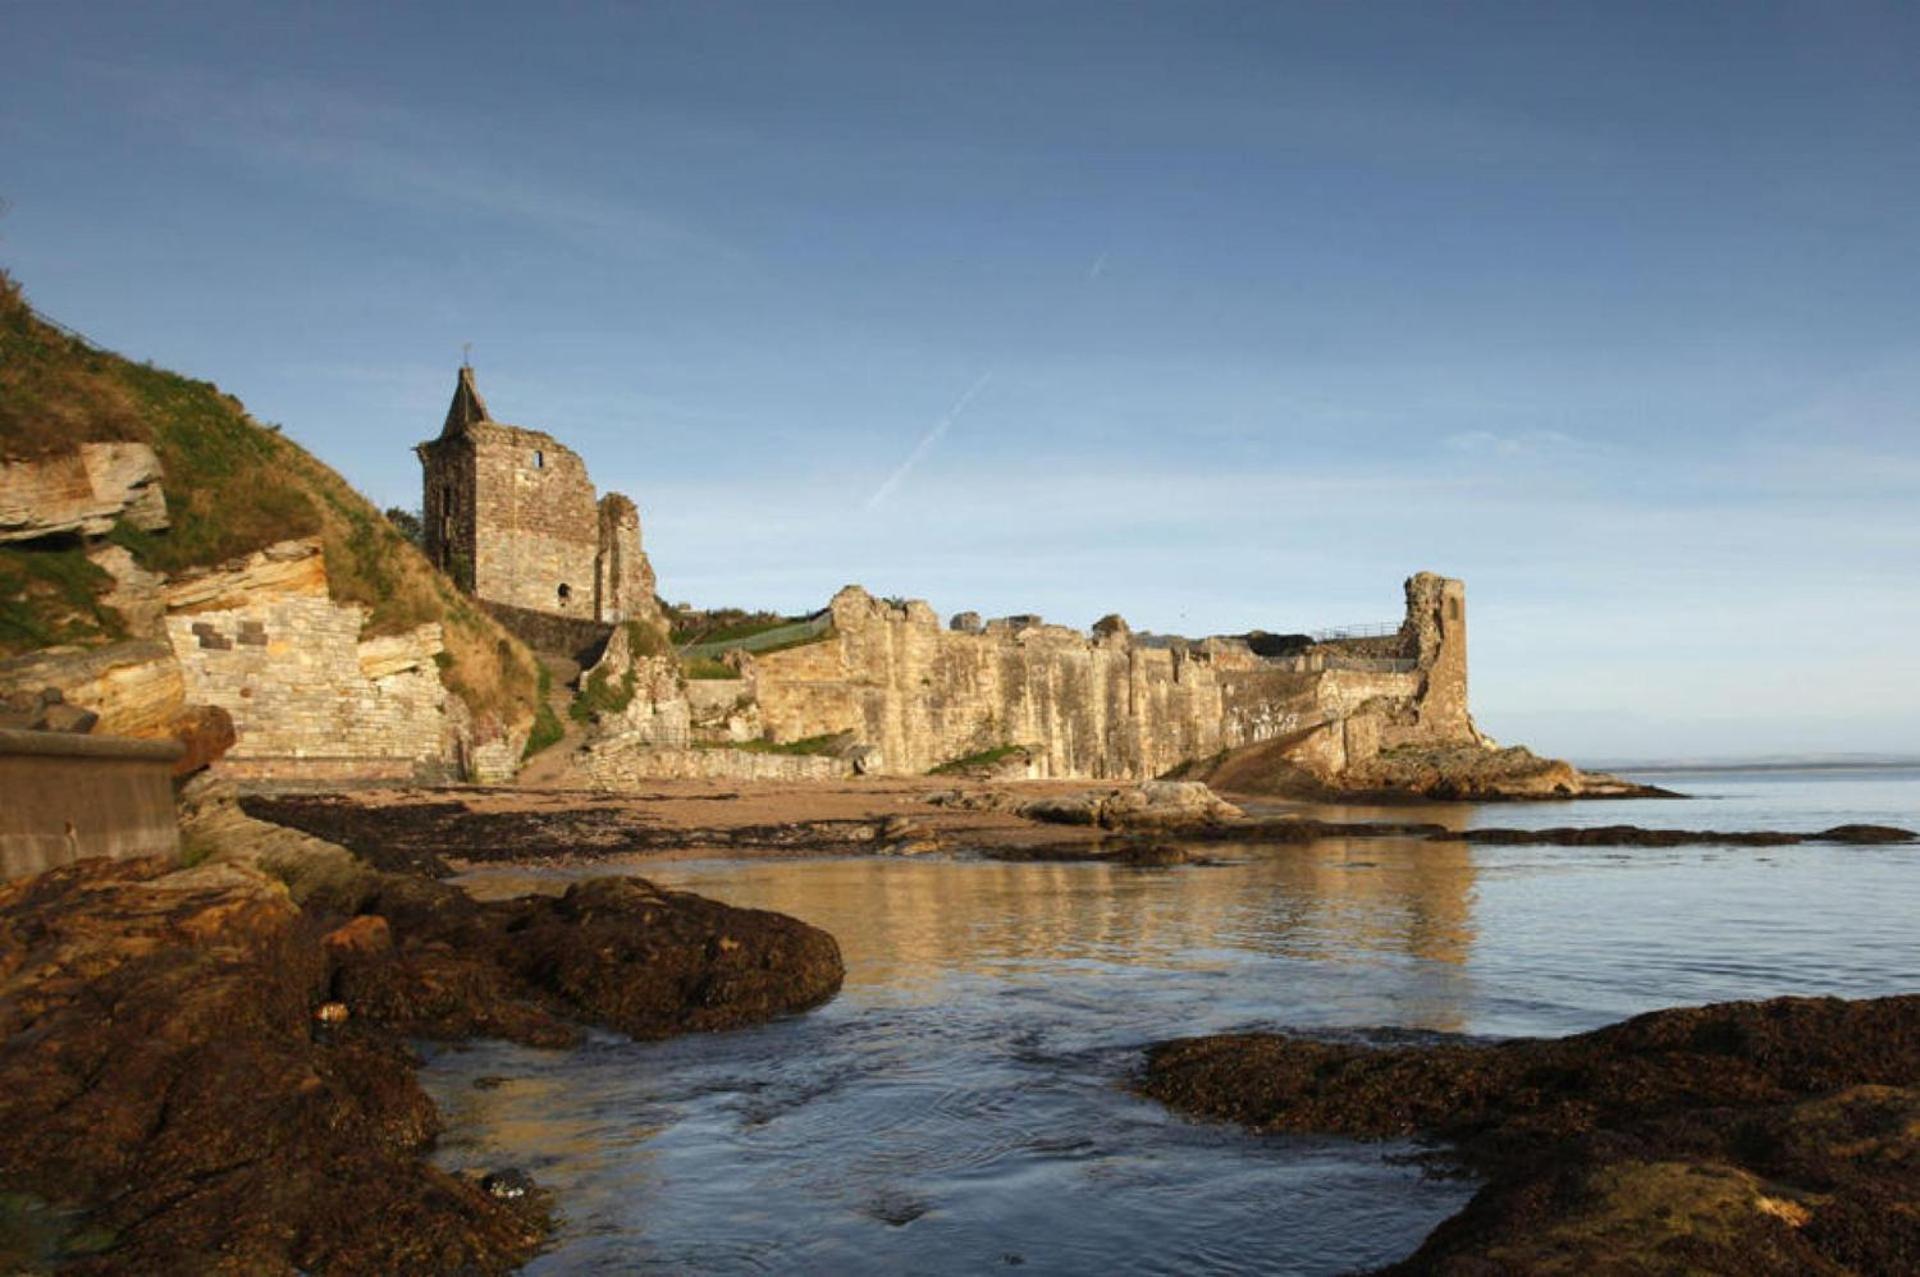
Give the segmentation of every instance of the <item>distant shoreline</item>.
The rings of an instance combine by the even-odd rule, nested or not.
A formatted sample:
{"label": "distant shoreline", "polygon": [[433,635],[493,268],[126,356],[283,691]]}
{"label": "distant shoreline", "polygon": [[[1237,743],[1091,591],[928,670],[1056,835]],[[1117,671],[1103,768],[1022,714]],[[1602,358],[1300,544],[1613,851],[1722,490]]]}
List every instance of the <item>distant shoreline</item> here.
{"label": "distant shoreline", "polygon": [[1920,758],[1895,758],[1880,760],[1822,760],[1714,763],[1710,762],[1611,763],[1596,765],[1599,769],[1616,773],[1641,774],[1666,774],[1724,772],[1826,772],[1849,771],[1920,771]]}

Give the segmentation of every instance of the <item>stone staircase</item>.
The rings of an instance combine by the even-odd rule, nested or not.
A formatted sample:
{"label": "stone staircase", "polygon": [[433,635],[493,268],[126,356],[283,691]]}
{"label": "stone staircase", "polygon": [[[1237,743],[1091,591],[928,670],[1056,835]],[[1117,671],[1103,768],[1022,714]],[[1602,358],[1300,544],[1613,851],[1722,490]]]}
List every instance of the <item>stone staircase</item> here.
{"label": "stone staircase", "polygon": [[582,666],[575,660],[559,654],[536,653],[549,675],[548,703],[565,730],[562,738],[529,761],[515,779],[515,785],[524,788],[545,788],[564,787],[570,780],[572,757],[583,743],[585,732],[582,725],[570,717],[568,711],[582,675]]}

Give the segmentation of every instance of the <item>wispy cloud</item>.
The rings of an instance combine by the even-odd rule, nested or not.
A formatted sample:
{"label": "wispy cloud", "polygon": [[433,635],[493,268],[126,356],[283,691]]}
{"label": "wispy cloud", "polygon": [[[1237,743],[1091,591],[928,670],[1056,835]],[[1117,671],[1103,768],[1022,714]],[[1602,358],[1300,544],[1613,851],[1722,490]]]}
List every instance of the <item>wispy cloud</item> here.
{"label": "wispy cloud", "polygon": [[1448,449],[1460,453],[1502,457],[1535,457],[1557,454],[1561,455],[1600,452],[1599,445],[1560,432],[1548,430],[1501,433],[1485,430],[1474,430],[1448,435],[1443,442]]}
{"label": "wispy cloud", "polygon": [[272,82],[185,67],[91,62],[82,68],[141,120],[170,130],[192,145],[232,155],[265,170],[291,174],[370,202],[429,210],[455,220],[479,214],[533,227],[599,253],[652,258],[698,250],[726,258],[740,255],[724,242],[651,209],[586,188],[573,178],[543,170],[529,152],[497,141],[489,148],[475,145],[443,119],[428,117],[366,93],[276,77]]}

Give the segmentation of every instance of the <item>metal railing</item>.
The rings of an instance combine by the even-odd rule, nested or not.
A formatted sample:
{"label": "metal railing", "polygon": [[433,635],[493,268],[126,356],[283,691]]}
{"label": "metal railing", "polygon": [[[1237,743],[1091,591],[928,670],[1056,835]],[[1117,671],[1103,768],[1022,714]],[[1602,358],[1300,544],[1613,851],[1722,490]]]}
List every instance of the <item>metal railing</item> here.
{"label": "metal railing", "polygon": [[1389,637],[1399,633],[1402,624],[1399,620],[1334,627],[1310,632],[1309,636],[1316,642],[1327,642],[1357,639]]}
{"label": "metal railing", "polygon": [[35,308],[30,303],[25,306],[29,314],[40,322],[54,329],[70,339],[76,341],[97,353],[109,353],[105,347],[85,334]]}

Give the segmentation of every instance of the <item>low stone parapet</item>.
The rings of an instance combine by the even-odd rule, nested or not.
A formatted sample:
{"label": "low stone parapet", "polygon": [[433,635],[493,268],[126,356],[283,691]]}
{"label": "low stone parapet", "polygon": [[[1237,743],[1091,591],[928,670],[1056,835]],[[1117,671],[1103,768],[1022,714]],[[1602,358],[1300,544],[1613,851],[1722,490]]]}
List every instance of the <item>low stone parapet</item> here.
{"label": "low stone parapet", "polygon": [[583,751],[577,762],[579,776],[595,786],[619,791],[643,780],[708,778],[747,781],[799,782],[842,779],[853,775],[853,766],[848,760],[827,755],[795,754],[728,748],[654,748],[615,737]]}

